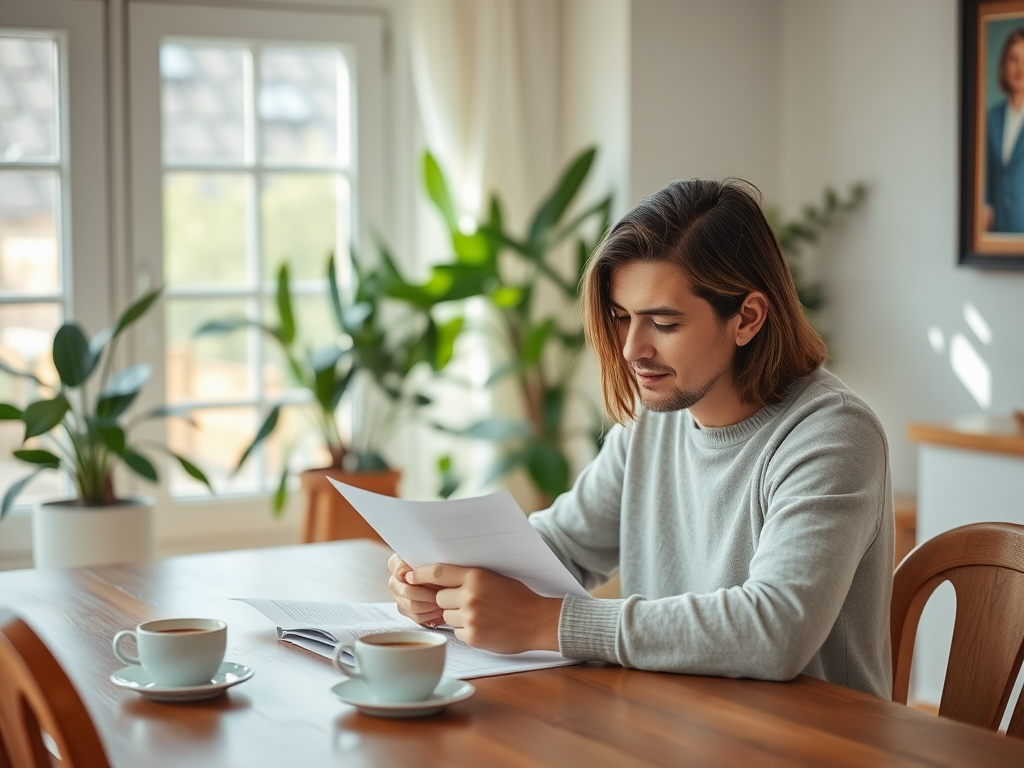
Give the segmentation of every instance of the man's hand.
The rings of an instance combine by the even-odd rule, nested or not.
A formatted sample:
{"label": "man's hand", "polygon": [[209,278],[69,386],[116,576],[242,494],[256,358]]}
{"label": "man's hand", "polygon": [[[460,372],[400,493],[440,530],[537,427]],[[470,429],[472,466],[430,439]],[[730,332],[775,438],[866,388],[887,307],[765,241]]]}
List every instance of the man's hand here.
{"label": "man's hand", "polygon": [[443,623],[442,610],[438,605],[435,596],[438,589],[425,586],[413,586],[405,579],[413,571],[397,554],[393,554],[389,560],[388,566],[391,574],[388,584],[390,590],[395,599],[399,612],[421,625],[437,625]]}
{"label": "man's hand", "polygon": [[[541,597],[517,580],[501,576],[489,570],[448,565],[435,565],[402,572],[403,586],[410,590],[427,590],[431,592],[437,608],[441,610],[442,621],[454,628],[456,637],[475,647],[500,653],[516,653],[531,650],[558,650],[558,626],[563,599]],[[427,614],[421,592],[411,594],[422,615]]]}

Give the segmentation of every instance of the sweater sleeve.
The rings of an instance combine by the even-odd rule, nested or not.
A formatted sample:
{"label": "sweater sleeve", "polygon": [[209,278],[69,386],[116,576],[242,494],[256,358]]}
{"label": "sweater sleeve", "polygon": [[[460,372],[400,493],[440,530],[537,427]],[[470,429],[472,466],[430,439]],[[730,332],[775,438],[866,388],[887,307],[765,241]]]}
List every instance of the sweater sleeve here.
{"label": "sweater sleeve", "polygon": [[871,413],[837,395],[828,405],[809,412],[774,447],[768,446],[751,480],[764,513],[764,521],[745,583],[704,594],[689,593],[651,600],[635,595],[623,600],[599,600],[569,596],[564,601],[559,624],[559,641],[562,654],[573,658],[602,660],[640,669],[788,681],[801,672],[823,645],[838,617],[863,556],[874,539],[887,509],[887,444],[879,426]]}
{"label": "sweater sleeve", "polygon": [[558,497],[550,508],[530,515],[529,520],[555,554],[584,587],[591,588],[606,582],[618,567],[620,546],[619,525],[625,457],[628,444],[628,429],[616,425],[609,432],[597,457],[580,474],[572,489]]}

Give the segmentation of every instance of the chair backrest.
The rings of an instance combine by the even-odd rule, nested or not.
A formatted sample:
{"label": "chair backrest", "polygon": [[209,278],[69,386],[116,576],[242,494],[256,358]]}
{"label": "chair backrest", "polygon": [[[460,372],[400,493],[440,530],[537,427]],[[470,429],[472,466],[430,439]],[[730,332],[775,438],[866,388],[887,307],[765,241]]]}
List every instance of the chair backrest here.
{"label": "chair backrest", "polygon": [[109,768],[107,757],[93,722],[71,681],[44,643],[26,623],[8,610],[0,609],[0,768],[49,768],[53,761],[44,741],[43,732],[49,735],[59,753],[60,765],[69,768]]}
{"label": "chair backrest", "polygon": [[[1024,526],[1007,523],[978,523],[953,529],[924,542],[908,555],[895,571],[891,607],[891,636],[893,667],[893,701],[907,703],[911,664],[917,628],[925,603],[937,587],[945,581],[952,582],[956,595],[956,610],[952,642],[938,715],[994,730],[998,729],[1024,657]],[[1024,739],[1024,694],[1018,698],[1006,734]]]}

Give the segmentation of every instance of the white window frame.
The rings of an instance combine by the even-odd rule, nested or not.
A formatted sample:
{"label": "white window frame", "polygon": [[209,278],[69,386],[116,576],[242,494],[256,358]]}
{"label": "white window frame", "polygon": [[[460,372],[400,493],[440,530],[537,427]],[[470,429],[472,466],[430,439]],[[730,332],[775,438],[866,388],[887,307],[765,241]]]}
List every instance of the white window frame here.
{"label": "white window frame", "polygon": [[[100,0],[35,0],[27,3],[4,3],[1,28],[10,32],[51,33],[58,39],[59,112],[60,118],[59,135],[62,157],[59,231],[62,283],[63,318],[73,317],[93,334],[112,322],[109,182],[106,77],[104,44],[105,3]],[[17,505],[0,526],[0,567],[28,565],[31,536],[29,505]],[[26,163],[17,165],[30,169],[34,165]]]}
{"label": "white window frame", "polygon": [[[394,142],[388,129],[394,95],[388,77],[388,16],[380,11],[306,6],[260,8],[223,6],[205,7],[173,3],[130,3],[128,7],[128,94],[131,237],[129,266],[138,292],[163,281],[162,191],[163,177],[160,102],[159,46],[165,38],[236,40],[272,44],[303,43],[347,44],[356,50],[350,85],[357,96],[355,143],[351,171],[359,189],[352,229],[356,241],[371,242],[372,230],[392,232],[396,221],[385,201],[393,196],[394,167],[387,160]],[[161,554],[233,546],[254,546],[297,541],[300,521],[300,496],[293,493],[284,520],[272,518],[268,495],[188,500],[172,498],[164,481],[155,489],[140,486],[139,490],[156,495],[158,515],[157,528]],[[135,358],[153,365],[154,376],[141,407],[164,402],[165,382],[163,312],[156,311],[139,325]],[[138,436],[166,441],[166,426],[154,423]]]}

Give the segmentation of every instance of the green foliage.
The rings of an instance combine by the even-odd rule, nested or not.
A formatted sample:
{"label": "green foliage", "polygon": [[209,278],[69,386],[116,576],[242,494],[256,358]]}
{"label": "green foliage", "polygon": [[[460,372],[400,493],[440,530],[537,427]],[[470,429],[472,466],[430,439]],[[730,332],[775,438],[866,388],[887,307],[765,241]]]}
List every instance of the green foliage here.
{"label": "green foliage", "polygon": [[[331,467],[351,471],[378,471],[390,468],[379,451],[399,421],[432,401],[410,386],[412,370],[422,363],[435,372],[443,370],[453,355],[454,342],[462,327],[461,316],[440,323],[430,314],[438,299],[404,281],[385,245],[381,244],[379,262],[373,269],[363,266],[354,251],[349,255],[355,281],[351,298],[343,296],[337,280],[334,254],[328,257],[326,276],[336,334],[330,343],[313,349],[302,341],[293,304],[289,263],[279,266],[275,296],[277,322],[270,326],[239,317],[207,321],[194,335],[227,334],[249,326],[258,328],[276,344],[297,384],[310,392],[317,431],[331,457]],[[366,450],[345,443],[338,429],[335,413],[342,399],[361,381],[370,387],[362,416],[373,421]],[[276,431],[282,405],[273,408],[238,461],[235,472],[242,468],[256,447]],[[287,496],[287,458],[272,501],[276,514],[282,512]]]}
{"label": "green foliage", "polygon": [[[438,426],[446,431],[471,438],[490,440],[501,445],[501,455],[487,477],[491,481],[519,467],[524,469],[541,495],[551,499],[569,488],[571,480],[566,448],[571,435],[565,417],[569,397],[587,397],[569,387],[585,342],[577,321],[565,328],[566,317],[575,317],[579,283],[587,259],[610,224],[611,195],[576,209],[576,199],[592,167],[597,150],[589,147],[570,162],[554,187],[538,204],[524,235],[508,231],[498,197],[492,195],[486,217],[470,232],[461,231],[445,174],[429,151],[424,157],[423,172],[428,195],[447,226],[453,255],[451,262],[435,265],[428,280],[419,286],[399,285],[396,293],[409,302],[453,301],[475,296],[487,297],[501,326],[495,339],[504,355],[487,382],[492,384],[512,376],[528,416],[523,423],[493,416],[465,427]],[[443,496],[453,492],[458,481],[448,456],[439,464]],[[560,269],[559,247],[574,245],[576,257],[570,269]],[[601,433],[599,409],[589,403],[598,423],[584,434],[593,437]],[[543,284],[562,300],[553,302],[537,289]],[[506,269],[508,260],[516,262],[519,269]]]}
{"label": "green foliage", "polygon": [[806,246],[818,244],[825,230],[834,224],[839,217],[859,207],[867,195],[867,186],[862,183],[854,183],[848,190],[845,197],[829,186],[823,193],[820,206],[810,205],[805,206],[800,217],[785,222],[777,208],[768,208],[765,213],[791,269],[799,298],[807,312],[817,312],[824,307],[824,294],[820,283],[805,279],[800,260]]}
{"label": "green foliage", "polygon": [[[131,427],[144,419],[180,415],[173,409],[161,407],[130,422],[125,417],[132,404],[151,378],[149,366],[135,365],[112,375],[111,367],[118,340],[125,331],[145,314],[161,295],[159,289],[145,295],[123,312],[114,325],[98,333],[90,340],[80,326],[71,320],[60,327],[53,340],[52,356],[60,381],[47,385],[29,372],[14,370],[0,363],[0,368],[8,374],[32,379],[51,392],[53,397],[35,401],[22,410],[11,404],[0,403],[0,420],[22,421],[25,428],[23,443],[34,438],[47,442],[53,451],[33,446],[14,451],[14,457],[35,467],[36,471],[11,486],[0,503],[0,519],[6,514],[23,488],[44,469],[58,469],[67,473],[75,483],[79,503],[88,506],[110,505],[117,500],[114,485],[114,470],[119,461],[147,481],[156,482],[159,476],[152,461],[127,439]],[[171,454],[190,475],[210,487],[208,480],[200,469],[183,457],[157,446]],[[91,391],[88,384],[98,371],[102,371],[98,387]]]}

